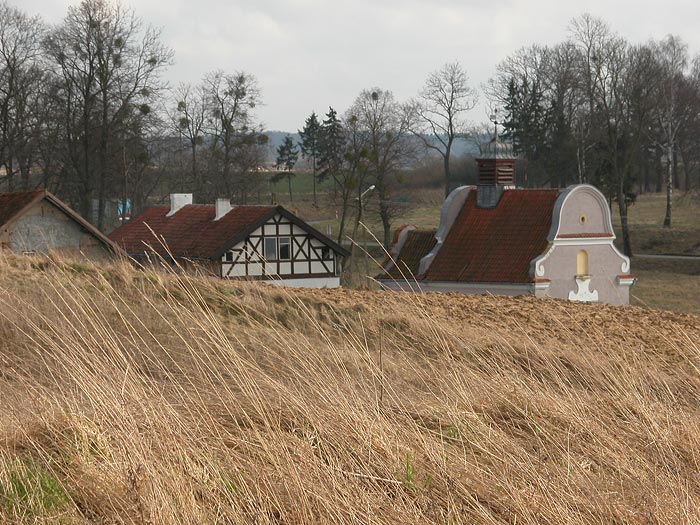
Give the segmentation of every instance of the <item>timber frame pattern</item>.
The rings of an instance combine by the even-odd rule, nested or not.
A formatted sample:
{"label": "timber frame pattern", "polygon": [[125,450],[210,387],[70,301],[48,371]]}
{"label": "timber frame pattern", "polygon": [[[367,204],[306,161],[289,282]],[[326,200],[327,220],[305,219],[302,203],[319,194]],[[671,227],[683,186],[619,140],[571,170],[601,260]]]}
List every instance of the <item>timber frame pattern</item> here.
{"label": "timber frame pattern", "polygon": [[[266,222],[248,235],[246,239],[236,244],[221,256],[221,277],[228,278],[267,279],[271,278],[286,279],[336,277],[339,273],[339,256],[344,255],[337,252],[335,248],[326,243],[282,214],[277,213]],[[276,244],[275,257],[266,260],[264,247],[266,239],[275,239]],[[289,258],[280,258],[280,243],[282,239],[289,239]]]}

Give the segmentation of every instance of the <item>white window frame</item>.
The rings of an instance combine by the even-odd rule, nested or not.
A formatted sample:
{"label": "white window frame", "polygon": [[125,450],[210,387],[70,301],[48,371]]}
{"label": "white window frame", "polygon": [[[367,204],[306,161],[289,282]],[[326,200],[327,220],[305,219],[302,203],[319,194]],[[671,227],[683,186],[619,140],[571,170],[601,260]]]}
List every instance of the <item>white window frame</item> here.
{"label": "white window frame", "polygon": [[[264,237],[263,244],[264,259],[267,261],[278,261],[278,245],[276,237]],[[274,250],[274,253],[272,257],[270,257],[269,250],[268,246]],[[269,243],[270,240],[273,243]]]}
{"label": "white window frame", "polygon": [[[278,260],[283,261],[291,261],[291,237],[287,236],[282,237],[277,237],[278,242],[278,246],[277,250]],[[285,239],[288,252],[286,257],[282,257],[282,251],[283,241]]]}

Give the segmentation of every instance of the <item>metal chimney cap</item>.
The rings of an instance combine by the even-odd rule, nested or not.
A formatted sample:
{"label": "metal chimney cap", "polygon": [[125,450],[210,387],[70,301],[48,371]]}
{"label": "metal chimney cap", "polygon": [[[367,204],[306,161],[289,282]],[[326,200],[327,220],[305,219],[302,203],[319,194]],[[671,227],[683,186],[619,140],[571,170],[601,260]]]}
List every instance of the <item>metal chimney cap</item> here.
{"label": "metal chimney cap", "polygon": [[480,155],[477,159],[508,159],[512,160],[516,158],[514,154],[512,145],[504,142],[496,137],[486,143],[480,145]]}

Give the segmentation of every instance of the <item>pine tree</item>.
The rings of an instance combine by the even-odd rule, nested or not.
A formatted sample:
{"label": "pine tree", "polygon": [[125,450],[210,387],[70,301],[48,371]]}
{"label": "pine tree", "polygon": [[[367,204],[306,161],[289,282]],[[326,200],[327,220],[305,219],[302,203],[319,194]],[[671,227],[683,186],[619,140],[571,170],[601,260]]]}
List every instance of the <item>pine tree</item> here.
{"label": "pine tree", "polygon": [[334,198],[336,202],[340,192],[341,213],[338,234],[338,243],[343,238],[351,196],[357,185],[355,170],[349,168],[345,162],[348,151],[348,139],[346,131],[334,108],[330,107],[322,124],[321,133],[321,141],[319,167],[319,180],[325,180],[331,176],[334,182]]}
{"label": "pine tree", "polygon": [[298,159],[299,151],[297,146],[290,135],[286,135],[282,143],[277,149],[277,157],[276,162],[278,170],[282,170],[277,173],[272,177],[272,181],[276,183],[286,178],[288,183],[290,202],[293,202],[291,180],[296,175],[293,171],[295,165]]}
{"label": "pine tree", "polygon": [[330,106],[329,111],[326,115],[326,119],[322,122],[319,145],[318,180],[321,181],[325,180],[329,177],[335,177],[336,172],[342,167],[345,144],[345,137],[343,127],[340,120],[337,116],[337,112]]}
{"label": "pine tree", "polygon": [[312,163],[313,197],[313,205],[317,206],[316,184],[318,163],[320,156],[320,146],[321,126],[315,113],[313,112],[305,121],[304,128],[298,132],[301,138],[301,152],[304,157],[310,159]]}

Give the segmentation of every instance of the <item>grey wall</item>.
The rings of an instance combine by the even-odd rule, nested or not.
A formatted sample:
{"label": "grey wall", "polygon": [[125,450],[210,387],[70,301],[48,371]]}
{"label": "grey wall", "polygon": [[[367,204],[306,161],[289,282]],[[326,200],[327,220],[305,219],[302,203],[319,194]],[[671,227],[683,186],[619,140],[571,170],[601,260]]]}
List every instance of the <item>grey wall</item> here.
{"label": "grey wall", "polygon": [[17,253],[31,252],[46,253],[53,251],[66,254],[81,254],[85,257],[99,259],[110,257],[110,252],[92,234],[87,232],[69,216],[49,202],[45,200],[37,203],[0,234],[0,240],[13,251]]}

